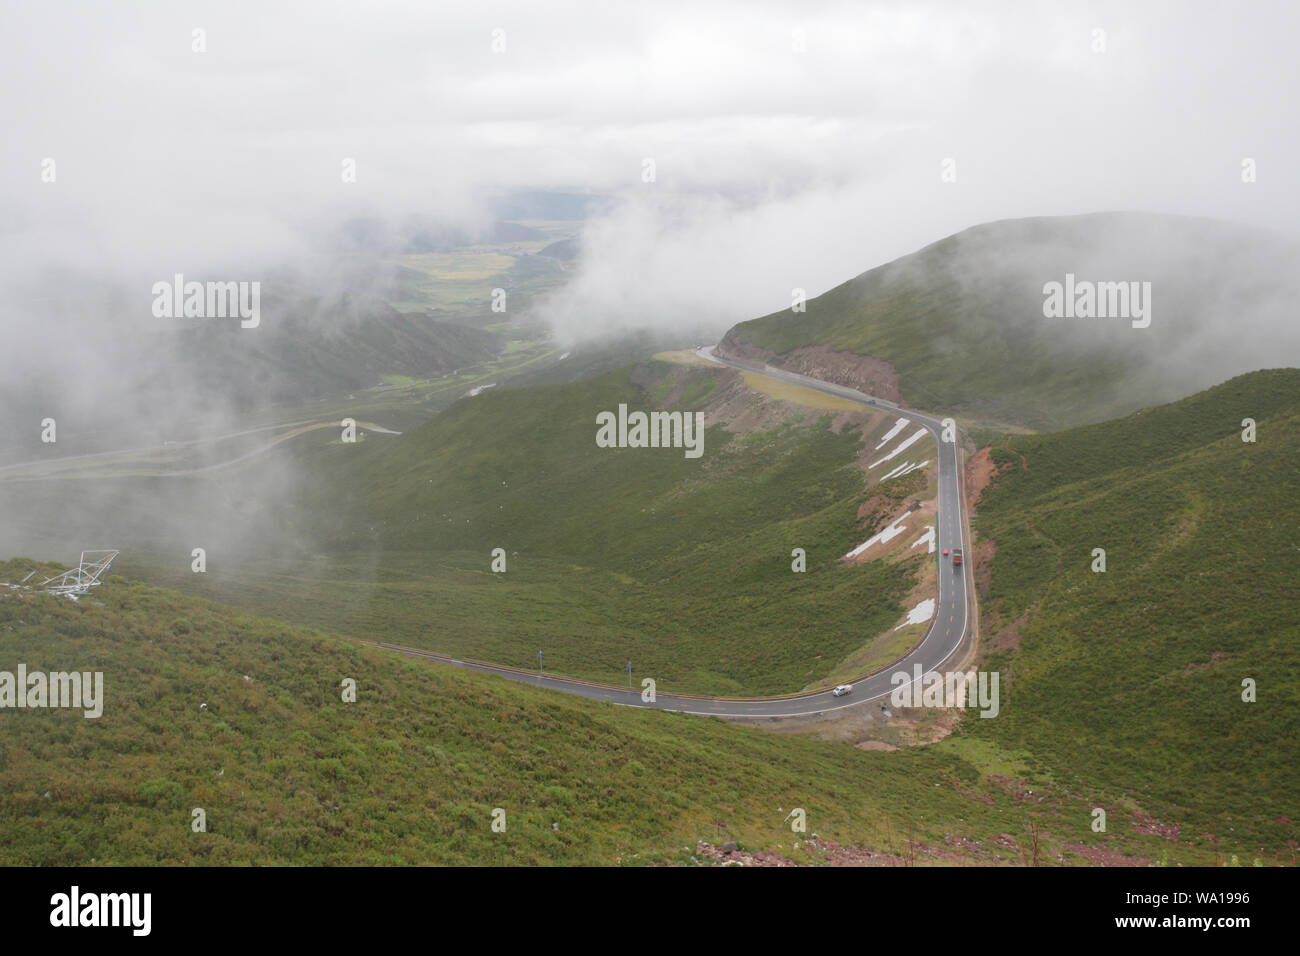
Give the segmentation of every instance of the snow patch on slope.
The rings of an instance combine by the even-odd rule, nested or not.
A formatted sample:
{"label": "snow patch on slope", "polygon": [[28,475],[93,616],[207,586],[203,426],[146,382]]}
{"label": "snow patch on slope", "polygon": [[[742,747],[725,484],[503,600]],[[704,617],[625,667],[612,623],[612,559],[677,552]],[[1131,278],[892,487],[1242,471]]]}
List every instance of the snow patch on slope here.
{"label": "snow patch on slope", "polygon": [[875,462],[868,466],[869,470],[883,463],[892,459],[905,450],[928,433],[927,429],[922,427],[897,446],[894,450]]}
{"label": "snow patch on slope", "polygon": [[935,527],[926,525],[926,532],[911,545],[909,550],[923,543],[928,543],[928,553],[933,554],[935,551]]}
{"label": "snow patch on slope", "polygon": [[875,450],[878,450],[886,444],[902,430],[908,423],[908,419],[903,418],[899,418],[894,426],[883,437],[879,443],[875,446]]}
{"label": "snow patch on slope", "polygon": [[880,478],[881,483],[895,477],[900,477],[904,476],[929,465],[929,459],[918,464],[912,463],[910,460],[902,465]]}
{"label": "snow patch on slope", "polygon": [[906,530],[900,523],[906,519],[907,515],[905,514],[874,536],[845,555],[845,559],[851,559],[862,553],[877,543],[886,543]]}
{"label": "snow patch on slope", "polygon": [[910,611],[904,622],[893,630],[897,630],[910,625],[915,624],[923,623],[930,620],[933,616],[936,603],[935,599],[930,598],[923,601]]}

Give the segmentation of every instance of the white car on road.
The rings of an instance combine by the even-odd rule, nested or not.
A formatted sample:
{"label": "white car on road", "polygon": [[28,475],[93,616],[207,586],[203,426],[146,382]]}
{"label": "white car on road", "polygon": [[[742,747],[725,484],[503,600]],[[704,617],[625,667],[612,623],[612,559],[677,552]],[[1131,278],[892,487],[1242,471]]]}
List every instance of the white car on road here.
{"label": "white car on road", "polygon": [[832,692],[833,696],[838,697],[844,696],[850,694],[853,689],[852,685],[840,685],[834,688]]}

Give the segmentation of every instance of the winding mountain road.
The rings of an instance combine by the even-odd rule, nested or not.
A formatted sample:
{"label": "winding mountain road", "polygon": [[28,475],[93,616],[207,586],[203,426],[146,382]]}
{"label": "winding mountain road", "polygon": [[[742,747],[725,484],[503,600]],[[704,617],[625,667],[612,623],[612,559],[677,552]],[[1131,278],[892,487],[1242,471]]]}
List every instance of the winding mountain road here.
{"label": "winding mountain road", "polygon": [[777,697],[738,698],[685,695],[657,692],[653,702],[643,701],[639,686],[628,687],[539,673],[535,671],[490,664],[382,642],[364,642],[375,646],[590,698],[623,705],[739,719],[772,719],[815,716],[860,707],[889,696],[895,688],[890,677],[900,671],[912,674],[936,671],[955,658],[967,635],[969,618],[966,566],[954,567],[942,550],[965,546],[965,519],[960,477],[961,461],[957,443],[942,441],[942,421],[855,390],[768,365],[717,357],[712,346],[696,349],[699,358],[853,401],[921,425],[934,435],[938,449],[938,513],[936,521],[936,556],[938,572],[938,599],[929,631],[920,644],[905,657],[883,669],[853,680],[853,693],[837,698],[829,690]]}
{"label": "winding mountain road", "polygon": [[[108,465],[131,466],[133,462],[130,456],[155,456],[169,448],[174,451],[284,428],[290,428],[270,441],[235,457],[216,463],[190,468],[166,471],[158,470],[145,472],[146,477],[188,477],[227,468],[264,454],[282,443],[307,432],[327,428],[341,428],[341,419],[313,423],[296,423],[262,426],[205,438],[166,442],[161,445],[155,445],[41,459],[4,465],[0,465],[0,472],[27,470],[32,473],[17,476],[26,479],[40,477],[42,472],[56,471],[72,463],[80,463],[110,459],[125,459],[117,462],[107,461]],[[402,433],[373,423],[354,420],[358,430],[399,436]]]}

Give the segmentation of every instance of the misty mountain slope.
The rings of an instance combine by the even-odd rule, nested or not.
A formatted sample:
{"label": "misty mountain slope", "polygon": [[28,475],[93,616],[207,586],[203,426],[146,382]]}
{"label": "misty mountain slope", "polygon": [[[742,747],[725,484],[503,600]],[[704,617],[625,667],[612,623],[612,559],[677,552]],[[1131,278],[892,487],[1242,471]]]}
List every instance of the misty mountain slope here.
{"label": "misty mountain slope", "polygon": [[[128,300],[119,295],[94,300],[94,306],[55,307],[21,333],[30,339],[0,380],[0,400],[13,413],[0,422],[0,448],[7,449],[6,460],[24,460],[33,452],[75,454],[239,429],[250,413],[277,403],[292,403],[376,385],[385,375],[425,379],[495,358],[506,344],[499,334],[396,310],[375,294],[316,293],[287,282],[280,289],[264,288],[259,325],[243,329],[238,318],[152,318],[147,297]],[[59,426],[57,448],[42,447],[38,423],[48,416]]]}
{"label": "misty mountain slope", "polygon": [[[988,766],[952,753],[867,753],[844,745],[775,735],[711,719],[615,707],[367,648],[318,632],[257,618],[115,575],[89,599],[79,601],[0,590],[0,655],[36,671],[87,670],[103,672],[102,715],[91,720],[71,709],[0,710],[0,862],[7,865],[434,864],[695,864],[696,841],[736,840],[745,850],[768,851],[802,864],[846,859],[834,844],[865,848],[847,859],[884,865],[918,862],[1021,863],[1020,846],[1031,812]],[[1115,836],[1074,832],[1072,821],[1087,815],[1086,797],[1043,782],[1032,815],[1043,827],[1043,860],[1085,864],[1103,850],[1142,862],[1166,852],[1163,838],[1135,828],[1141,807],[1114,812]],[[1219,848],[1170,846],[1175,862],[1210,863],[1240,848],[1230,835]],[[807,832],[795,833],[785,821],[796,806],[806,812]],[[0,562],[0,581],[25,573],[26,561]],[[356,680],[355,703],[340,699],[343,679]],[[206,813],[206,833],[190,829],[194,807]],[[496,808],[505,810],[505,832],[491,829]]]}
{"label": "misty mountain slope", "polygon": [[[790,693],[826,676],[838,661],[897,624],[924,556],[919,548],[901,560],[848,569],[838,559],[901,513],[910,499],[932,495],[924,471],[871,489],[854,459],[894,423],[891,417],[791,406],[753,391],[734,372],[651,361],[576,383],[482,392],[402,436],[374,435],[349,446],[329,429],[308,432],[235,468],[184,478],[76,476],[46,482],[0,481],[8,539],[41,556],[69,560],[92,542],[122,549],[121,570],[286,620],[524,667],[544,648],[549,669],[593,679],[621,681],[628,659],[667,690],[725,693]],[[710,421],[700,459],[686,459],[683,449],[597,448],[595,413],[622,405],[699,411]],[[508,572],[493,575],[488,566],[497,547],[508,553]],[[790,570],[796,546],[809,556],[806,574]],[[191,570],[194,548],[206,550],[206,572]]]}
{"label": "misty mountain slope", "polygon": [[[859,516],[869,491],[855,460],[864,438],[892,425],[888,416],[854,413],[837,427],[833,413],[766,400],[729,371],[649,362],[571,384],[491,391],[463,400],[413,432],[350,446],[305,437],[283,464],[299,483],[250,535],[234,542],[220,527],[183,525],[165,559],[134,566],[156,580],[278,617],[504,664],[529,666],[544,648],[548,669],[591,679],[621,681],[628,660],[665,690],[746,694],[793,692],[826,675],[835,663],[899,621],[922,557],[849,568],[838,558],[901,512],[908,496],[925,497],[927,475],[922,471],[882,486],[876,506]],[[596,446],[596,413],[622,404],[634,409],[670,408],[751,419],[740,431],[709,425],[700,459],[686,459],[683,448],[623,449]],[[228,542],[221,568],[191,575],[181,537]],[[284,542],[310,540],[307,559],[267,560]],[[791,551],[800,546],[808,555],[807,573],[791,572]],[[489,566],[496,548],[507,552],[507,572],[492,573]],[[244,500],[223,480],[220,500]],[[265,528],[297,529],[266,541]],[[250,471],[248,487],[263,487]]]}
{"label": "misty mountain slope", "polygon": [[[1106,419],[1194,393],[1242,372],[1300,363],[1300,327],[1293,308],[1300,291],[1300,254],[1295,245],[1240,226],[1188,218],[1131,213],[1110,213],[1080,216],[1007,220],[973,227],[857,277],[807,302],[806,314],[783,311],[734,326],[723,340],[722,350],[802,370],[817,358],[799,350],[820,346],[883,360],[897,370],[902,398],[915,407],[982,420],[1051,429]],[[1125,318],[1045,318],[1045,283],[1065,283],[1067,273],[1087,282],[1151,282],[1150,327],[1136,328]]]}
{"label": "misty mountain slope", "polygon": [[[1007,690],[998,719],[966,721],[962,732],[1006,747],[1030,749],[1059,783],[1128,790],[1164,820],[1184,827],[1179,839],[1200,843],[1206,831],[1221,835],[1231,827],[1240,836],[1274,847],[1296,839],[1296,793],[1300,791],[1300,591],[1300,370],[1250,373],[1190,398],[1119,421],[1046,435],[1009,437],[991,449],[999,471],[975,512],[975,576],[982,592],[986,666],[1002,672]],[[1258,682],[1258,702],[1242,702],[1244,678]],[[1257,420],[1257,442],[1243,443],[1241,421]],[[1105,549],[1105,572],[1092,571],[1095,548]]]}
{"label": "misty mountain slope", "polygon": [[498,335],[462,325],[401,313],[376,299],[353,302],[347,295],[337,302],[268,302],[265,335],[249,335],[247,330],[206,324],[178,336],[177,347],[190,359],[203,387],[214,389],[223,381],[237,390],[280,401],[377,384],[385,374],[427,378],[493,357],[504,343]]}

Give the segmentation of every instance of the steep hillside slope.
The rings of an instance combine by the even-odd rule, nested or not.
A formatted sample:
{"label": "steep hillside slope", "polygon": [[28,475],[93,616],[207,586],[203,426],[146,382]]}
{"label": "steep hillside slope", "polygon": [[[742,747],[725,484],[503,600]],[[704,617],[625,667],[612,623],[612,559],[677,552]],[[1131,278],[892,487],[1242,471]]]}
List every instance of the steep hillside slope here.
{"label": "steep hillside slope", "polygon": [[[251,554],[197,577],[176,560],[148,568],[156,580],[265,613],[370,637],[518,666],[533,666],[539,649],[552,671],[620,683],[628,660],[667,691],[735,694],[790,693],[825,676],[837,662],[897,623],[926,551],[917,548],[904,560],[847,568],[839,558],[895,516],[910,497],[926,498],[927,472],[917,471],[872,491],[857,460],[865,441],[893,425],[890,416],[788,405],[751,391],[734,372],[650,362],[572,384],[482,392],[399,438],[354,445],[303,442],[293,470],[305,482],[290,509],[266,520],[312,531],[311,559],[274,564]],[[598,448],[596,415],[622,404],[633,410],[668,408],[704,416],[703,452],[689,459],[682,448]],[[793,549],[804,549],[807,571],[792,572]],[[494,550],[504,550],[505,573],[492,572]]]}
{"label": "steep hillside slope", "polygon": [[[1117,421],[1049,435],[1010,437],[991,449],[998,473],[980,502],[974,524],[989,667],[1004,671],[1008,698],[996,720],[966,721],[965,734],[1034,752],[1057,782],[1127,792],[1181,826],[1184,839],[1231,831],[1265,843],[1295,845],[1300,773],[1300,503],[1300,370],[1284,369],[1248,374],[1190,398]],[[1242,421],[1255,420],[1257,442],[1242,441]],[[1257,702],[1243,702],[1243,680],[1257,683]],[[1094,549],[1105,549],[1105,571],[1096,571]]]}
{"label": "steep hillside slope", "polygon": [[[835,640],[860,644],[866,622],[898,612],[889,584],[905,565],[788,571],[790,532],[835,556],[863,498],[850,464],[855,437],[826,423],[727,434],[716,425],[705,439],[722,472],[707,481],[674,454],[655,465],[625,450],[584,462],[588,411],[639,387],[643,398],[709,406],[710,371],[649,367],[590,382],[467,400],[404,447],[323,445],[310,452],[324,508],[338,474],[368,473],[367,511],[330,526],[342,550],[288,567],[239,566],[231,577],[191,574],[179,548],[176,577],[296,623],[281,625],[117,578],[81,603],[0,589],[0,670],[103,669],[109,689],[102,719],[61,711],[0,711],[0,847],[12,862],[608,862],[692,860],[694,840],[732,840],[804,861],[824,858],[810,834],[882,853],[868,861],[1027,862],[1037,840],[1043,862],[1288,862],[1297,840],[1297,528],[1300,474],[1300,371],[1276,370],[1240,377],[1200,395],[1107,424],[1000,441],[990,454],[998,470],[976,511],[975,576],[983,597],[984,666],[1004,675],[997,718],[967,717],[939,744],[900,753],[876,753],[660,713],[622,710],[397,657],[300,628],[303,623],[364,638],[406,633],[437,648],[485,647],[508,663],[546,646],[549,667],[616,680],[635,634],[638,675],[662,668],[684,686],[760,686],[835,662]],[[492,509],[523,508],[506,477],[499,493],[474,477],[525,468],[538,513],[523,514],[507,574],[491,575],[486,545],[510,529]],[[424,539],[408,526],[425,502],[413,479],[442,482],[446,504]],[[711,527],[699,537],[665,535],[640,513],[647,506]],[[797,805],[810,815],[800,851],[781,820]],[[492,808],[506,808],[519,841],[506,844],[489,827]],[[212,840],[196,843],[187,827],[192,807],[208,811]],[[358,704],[338,701],[340,680],[358,679]],[[565,408],[579,415],[583,440],[567,440]],[[21,579],[28,564],[0,565],[0,581]],[[1241,442],[1242,419],[1256,420],[1256,443]],[[1107,831],[1093,832],[1093,807],[1107,809]],[[1242,701],[1243,679],[1257,682],[1257,702]],[[1106,571],[1093,572],[1094,548],[1106,549]],[[582,493],[593,526],[576,522]],[[409,550],[384,551],[389,532]],[[770,521],[746,538],[752,517]]]}
{"label": "steep hillside slope", "polygon": [[[697,862],[697,841],[737,841],[743,850],[768,851],[783,860],[904,865],[913,862],[1022,863],[1029,819],[1068,829],[1068,821],[1087,812],[1082,797],[1048,788],[1046,802],[1028,808],[977,762],[940,752],[884,754],[738,727],[714,720],[599,704],[389,654],[115,577],[81,603],[0,589],[0,669],[103,671],[103,715],[89,720],[73,709],[0,710],[0,864],[13,865],[232,864],[619,864]],[[1083,837],[1081,850],[1045,838],[1041,860],[1081,863],[1102,849],[1137,860],[1158,857],[1166,841],[1134,829],[1118,814],[1115,836]],[[1215,850],[1175,846],[1177,860],[1212,862]],[[0,563],[0,581],[24,573],[28,562]],[[806,831],[796,833],[788,822],[797,807],[806,813]],[[342,701],[341,683],[355,678],[356,702]],[[195,808],[205,811],[206,833],[192,830]],[[492,830],[493,810],[504,810],[505,832]]]}
{"label": "steep hillside slope", "polygon": [[[861,458],[895,424],[891,415],[789,404],[752,390],[735,372],[650,361],[573,384],[484,391],[409,432],[344,444],[334,428],[309,432],[237,467],[184,478],[68,475],[56,481],[0,481],[6,539],[38,543],[41,556],[67,560],[93,544],[123,550],[119,568],[156,582],[297,623],[514,666],[534,666],[540,649],[550,671],[622,683],[628,661],[665,691],[732,694],[791,693],[825,677],[882,632],[905,644],[917,628],[892,631],[912,605],[904,604],[929,556],[910,533],[897,558],[847,567],[839,559],[903,513],[910,503],[933,497],[926,468],[876,484],[887,468],[864,474]],[[677,448],[600,448],[595,443],[597,413],[620,406],[703,414],[706,426],[700,458]],[[913,459],[891,461],[890,468],[929,459],[918,442]],[[192,571],[194,548],[205,550],[206,571]],[[505,551],[505,573],[492,572],[494,550]],[[806,572],[792,571],[796,547],[806,554]]]}
{"label": "steep hillside slope", "polygon": [[[1300,290],[1300,249],[1268,235],[1227,224],[1165,216],[1114,213],[1071,217],[1009,220],[974,227],[855,278],[807,302],[806,314],[785,310],[735,326],[722,341],[724,353],[760,358],[801,371],[836,370],[847,385],[866,375],[888,386],[895,376],[902,398],[913,406],[988,421],[1051,429],[1097,421],[1191,394],[1248,370],[1300,363],[1300,325],[1294,321],[1294,303]],[[1044,285],[1065,282],[1067,273],[1087,282],[1151,282],[1150,327],[1136,328],[1125,318],[1046,318]],[[870,356],[886,369],[839,367],[825,352]]]}

